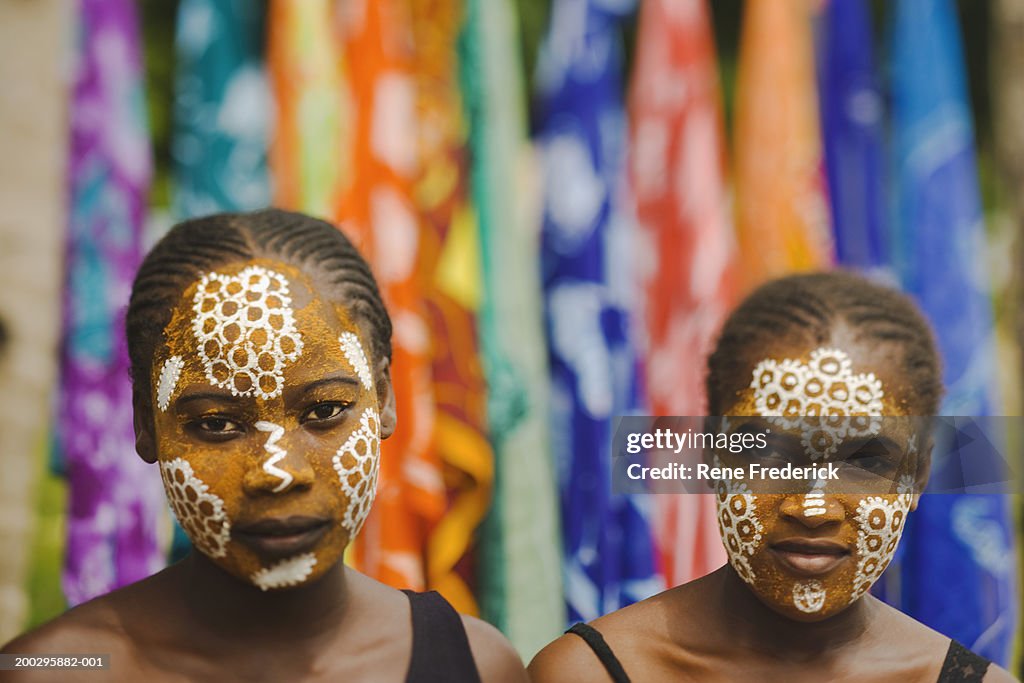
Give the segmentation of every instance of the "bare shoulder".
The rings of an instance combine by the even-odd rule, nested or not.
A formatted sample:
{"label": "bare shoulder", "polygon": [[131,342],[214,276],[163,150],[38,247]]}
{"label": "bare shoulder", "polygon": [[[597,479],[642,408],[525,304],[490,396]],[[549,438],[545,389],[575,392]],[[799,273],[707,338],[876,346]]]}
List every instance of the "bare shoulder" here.
{"label": "bare shoulder", "polygon": [[518,654],[507,639],[493,626],[479,619],[470,616],[460,615],[468,638],[472,654],[483,683],[527,683],[529,678]]}
{"label": "bare shoulder", "polygon": [[571,634],[566,634],[544,647],[533,659],[528,668],[531,680],[535,683],[604,683],[613,681],[595,654],[581,637]]}
{"label": "bare shoulder", "polygon": [[[12,640],[0,649],[3,654],[34,655],[48,655],[99,654],[110,655],[109,662],[124,662],[131,651],[130,640],[105,602],[100,599],[79,606],[52,620]],[[16,680],[29,682],[53,680],[53,671],[45,669],[19,671]],[[62,671],[63,680],[93,680],[109,672],[83,671]]]}
{"label": "bare shoulder", "polygon": [[989,667],[983,679],[984,683],[1020,683],[1020,681],[1006,670],[999,666],[993,663]]}

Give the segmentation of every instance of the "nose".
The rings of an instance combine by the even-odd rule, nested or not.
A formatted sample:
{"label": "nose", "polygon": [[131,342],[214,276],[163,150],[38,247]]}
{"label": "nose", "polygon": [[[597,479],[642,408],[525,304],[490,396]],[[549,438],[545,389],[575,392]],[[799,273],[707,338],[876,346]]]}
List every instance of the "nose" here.
{"label": "nose", "polygon": [[260,421],[255,423],[255,428],[266,435],[263,445],[263,450],[247,470],[243,479],[243,487],[246,493],[253,495],[272,494],[280,494],[295,490],[308,489],[312,486],[315,476],[313,468],[301,453],[289,453],[286,444],[282,442],[285,432],[284,427],[272,422]]}
{"label": "nose", "polygon": [[823,483],[819,480],[809,492],[800,494],[789,494],[784,500],[780,508],[780,514],[793,520],[809,528],[814,529],[830,523],[843,521],[845,514],[841,502],[833,495],[825,494]]}

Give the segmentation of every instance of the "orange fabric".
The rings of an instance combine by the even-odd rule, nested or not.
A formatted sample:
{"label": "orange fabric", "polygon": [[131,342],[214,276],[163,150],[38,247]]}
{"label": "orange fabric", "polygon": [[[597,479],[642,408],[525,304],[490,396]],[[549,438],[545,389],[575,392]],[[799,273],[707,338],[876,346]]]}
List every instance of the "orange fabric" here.
{"label": "orange fabric", "polygon": [[[683,4],[674,0],[647,0],[642,7],[630,98],[631,146],[630,180],[636,197],[639,241],[644,244],[639,265],[642,292],[640,314],[646,339],[645,362],[647,397],[652,415],[695,416],[705,414],[704,371],[718,330],[734,300],[737,283],[735,238],[726,186],[724,137],[715,50],[706,6],[703,0]],[[660,569],[668,585],[677,585],[698,578],[724,564],[725,554],[718,533],[713,496],[655,496],[654,528],[658,547]]]}
{"label": "orange fabric", "polygon": [[822,268],[833,262],[833,251],[823,169],[810,20],[811,6],[807,0],[752,0],[745,5],[737,85],[735,120],[735,164],[737,223],[745,291],[767,280],[787,273]]}
{"label": "orange fabric", "polygon": [[335,32],[336,27],[331,0],[271,0],[268,9],[268,71],[277,106],[275,134],[271,144],[269,159],[275,182],[275,205],[299,210],[321,217],[330,217],[350,167],[345,151],[348,146],[343,136],[346,126],[346,101],[343,88],[344,76],[342,56]]}
{"label": "orange fabric", "polygon": [[476,220],[470,205],[468,136],[459,87],[457,43],[464,19],[461,0],[412,0],[417,85],[418,150],[424,166],[416,186],[416,197],[422,220],[420,260],[429,278],[426,301],[433,343],[432,364],[437,416],[434,445],[444,465],[450,508],[428,539],[428,584],[444,593],[458,610],[476,614],[468,563],[458,566],[470,549],[474,533],[489,506],[493,473],[493,454],[487,439],[486,384],[480,362],[475,315],[480,296],[479,249]]}
{"label": "orange fabric", "polygon": [[415,129],[415,82],[412,71],[411,20],[405,0],[377,0],[365,3],[341,3],[343,33],[352,111],[353,178],[339,202],[336,215],[346,233],[354,239],[373,266],[394,325],[392,375],[398,414],[397,432],[382,444],[382,459],[376,502],[351,555],[355,567],[388,585],[426,590],[426,538],[445,513],[447,502],[441,464],[432,440],[435,428],[429,324],[422,296],[427,280],[420,261],[420,228],[413,187],[419,171]]}

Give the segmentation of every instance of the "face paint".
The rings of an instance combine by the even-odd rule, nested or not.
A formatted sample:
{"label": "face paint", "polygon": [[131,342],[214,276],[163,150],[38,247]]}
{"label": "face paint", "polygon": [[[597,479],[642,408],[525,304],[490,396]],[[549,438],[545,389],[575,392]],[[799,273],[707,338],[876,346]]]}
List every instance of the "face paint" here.
{"label": "face paint", "polygon": [[271,422],[259,421],[254,424],[257,430],[270,433],[264,446],[269,456],[263,463],[262,468],[267,474],[280,479],[280,483],[272,491],[277,493],[287,488],[293,481],[293,476],[288,472],[276,467],[276,463],[288,455],[277,443],[284,434],[284,428]]}
{"label": "face paint", "polygon": [[295,360],[302,353],[302,341],[296,330],[287,280],[279,273],[257,266],[249,266],[236,276],[210,273],[203,277],[193,298],[194,321],[193,326],[199,353],[209,382],[215,386],[229,389],[236,396],[256,396],[265,400],[278,396],[283,389],[284,381],[283,371],[286,364]]}
{"label": "face paint", "polygon": [[172,356],[166,360],[162,368],[158,382],[157,389],[157,405],[161,411],[166,411],[168,405],[177,385],[183,365],[183,359],[179,356]]}
{"label": "face paint", "polygon": [[230,539],[230,521],[225,513],[223,500],[209,492],[207,485],[195,476],[189,463],[181,458],[176,458],[168,462],[161,463],[161,475],[175,516],[196,547],[212,558],[225,557]]}
{"label": "face paint", "polygon": [[[753,493],[743,482],[717,482],[718,525],[731,565],[763,603],[796,620],[819,620],[839,612],[864,594],[880,576],[891,559],[913,501],[914,477],[903,473],[896,495],[829,494],[825,480],[817,480],[804,494]],[[756,363],[749,386],[726,412],[730,415],[765,417],[775,430],[800,433],[800,447],[808,460],[828,460],[837,455],[845,440],[880,434],[883,410],[890,415],[903,414],[885,395],[883,382],[872,372],[855,373],[850,354],[839,348],[819,348],[808,353],[807,361],[769,358]],[[916,435],[906,436],[906,455],[916,455]],[[716,455],[714,466],[722,466]]]}
{"label": "face paint", "polygon": [[324,299],[312,279],[288,264],[264,261],[232,264],[205,275],[185,291],[166,329],[153,366],[154,402],[162,408],[154,417],[157,456],[172,508],[197,549],[225,571],[264,590],[286,588],[314,580],[340,561],[344,548],[364,524],[374,498],[379,464],[380,427],[378,397],[358,327],[345,305]]}
{"label": "face paint", "polygon": [[373,389],[372,376],[366,356],[357,336],[355,334],[346,332],[339,337],[339,343],[346,358],[353,369],[358,375],[365,389],[369,390]]}
{"label": "face paint", "polygon": [[289,587],[301,584],[309,577],[317,563],[316,557],[311,553],[306,553],[299,556],[282,561],[268,568],[261,569],[253,574],[251,578],[252,583],[264,591],[277,588]]}
{"label": "face paint", "polygon": [[344,514],[342,524],[353,537],[357,535],[369,513],[375,496],[379,466],[379,417],[372,408],[368,408],[361,416],[359,429],[353,433],[333,457],[333,465],[349,502]]}

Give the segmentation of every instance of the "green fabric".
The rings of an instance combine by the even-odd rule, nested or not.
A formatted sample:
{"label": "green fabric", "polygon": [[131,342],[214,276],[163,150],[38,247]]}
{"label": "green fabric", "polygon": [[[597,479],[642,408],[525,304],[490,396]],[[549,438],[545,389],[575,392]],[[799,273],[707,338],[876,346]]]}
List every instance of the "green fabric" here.
{"label": "green fabric", "polygon": [[485,293],[478,322],[489,392],[489,420],[496,467],[494,502],[481,536],[479,586],[482,615],[505,633],[526,660],[561,633],[565,620],[562,592],[556,485],[547,424],[547,373],[543,333],[537,225],[532,223],[519,169],[528,145],[515,15],[510,0],[466,0],[467,20],[461,41],[463,90],[470,124],[473,196],[479,217]]}

